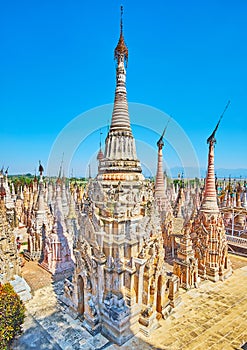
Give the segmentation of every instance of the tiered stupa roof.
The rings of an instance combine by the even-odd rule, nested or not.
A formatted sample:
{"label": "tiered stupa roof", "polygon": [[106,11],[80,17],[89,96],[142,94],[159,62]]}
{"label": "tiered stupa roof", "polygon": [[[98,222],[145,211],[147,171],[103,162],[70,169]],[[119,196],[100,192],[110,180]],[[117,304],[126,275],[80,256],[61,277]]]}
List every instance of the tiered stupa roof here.
{"label": "tiered stupa roof", "polygon": [[[143,177],[140,163],[136,155],[135,141],[133,137],[130,122],[128,107],[126,87],[126,71],[128,56],[128,50],[124,40],[123,32],[122,9],[121,10],[120,33],[119,40],[114,52],[114,56],[117,64],[116,71],[116,84],[115,97],[110,128],[105,143],[104,159],[99,159],[99,172],[98,179],[111,180],[118,179],[143,179]],[[120,176],[116,176],[117,173]]]}

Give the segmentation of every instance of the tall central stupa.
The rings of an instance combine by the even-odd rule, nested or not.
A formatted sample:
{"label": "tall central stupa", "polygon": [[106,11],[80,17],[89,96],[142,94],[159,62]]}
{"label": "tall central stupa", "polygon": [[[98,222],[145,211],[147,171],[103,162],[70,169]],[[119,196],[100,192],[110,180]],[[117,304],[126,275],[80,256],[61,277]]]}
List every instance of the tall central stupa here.
{"label": "tall central stupa", "polygon": [[136,155],[136,150],[135,141],[133,137],[130,122],[128,107],[126,87],[126,71],[128,60],[128,49],[125,43],[123,33],[122,9],[121,7],[120,37],[114,52],[114,57],[116,61],[116,84],[114,104],[110,128],[105,143],[105,147],[104,158],[99,163],[99,170],[98,179],[107,179],[111,180],[116,179],[139,179],[143,180],[143,177],[140,163]]}
{"label": "tall central stupa", "polygon": [[124,41],[121,8],[120,37],[114,55],[117,62],[116,73],[116,89],[111,124],[105,143],[105,151],[103,157],[101,149],[98,156],[99,164],[99,169],[97,177],[89,182],[85,197],[84,208],[79,218],[80,228],[75,244],[74,255],[76,260],[75,271],[71,285],[67,283],[70,290],[70,305],[80,316],[86,329],[91,333],[102,332],[107,338],[120,345],[141,330],[145,335],[149,335],[152,330],[158,326],[158,319],[167,316],[176,303],[178,290],[178,277],[167,273],[163,258],[165,253],[159,215],[157,210],[153,193],[153,184],[149,181],[144,179],[139,161],[136,155],[135,141],[131,130],[125,86],[128,51]]}

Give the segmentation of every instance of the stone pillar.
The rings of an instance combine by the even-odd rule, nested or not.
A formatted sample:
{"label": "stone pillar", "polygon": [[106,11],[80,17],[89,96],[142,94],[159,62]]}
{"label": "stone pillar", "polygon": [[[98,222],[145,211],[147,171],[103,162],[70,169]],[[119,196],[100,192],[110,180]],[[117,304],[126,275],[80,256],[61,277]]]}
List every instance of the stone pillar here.
{"label": "stone pillar", "polygon": [[146,259],[136,258],[134,260],[137,266],[138,280],[138,290],[137,301],[139,305],[142,305],[143,301],[143,282],[144,270],[145,264],[147,260]]}
{"label": "stone pillar", "polygon": [[172,276],[169,280],[169,293],[168,297],[170,300],[170,304],[173,308],[177,306],[180,302],[181,301],[181,297],[179,295],[179,278],[176,276]]}

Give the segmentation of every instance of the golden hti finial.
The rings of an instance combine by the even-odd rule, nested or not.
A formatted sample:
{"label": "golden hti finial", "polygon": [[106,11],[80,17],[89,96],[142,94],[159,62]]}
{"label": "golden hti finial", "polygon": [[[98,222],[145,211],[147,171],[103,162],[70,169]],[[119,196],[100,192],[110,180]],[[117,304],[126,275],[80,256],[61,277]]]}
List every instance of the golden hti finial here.
{"label": "golden hti finial", "polygon": [[128,57],[128,49],[124,41],[123,32],[123,6],[121,6],[120,11],[121,11],[120,24],[120,37],[117,46],[114,51],[114,57],[119,65],[120,61],[124,61],[124,62],[127,67]]}

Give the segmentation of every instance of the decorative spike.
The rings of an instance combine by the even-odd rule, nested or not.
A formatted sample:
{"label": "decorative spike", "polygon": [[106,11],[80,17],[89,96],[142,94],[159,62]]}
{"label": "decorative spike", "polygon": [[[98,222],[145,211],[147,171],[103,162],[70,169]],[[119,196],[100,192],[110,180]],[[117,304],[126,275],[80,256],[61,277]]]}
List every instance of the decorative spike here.
{"label": "decorative spike", "polygon": [[214,158],[214,146],[215,140],[214,135],[217,128],[217,126],[214,132],[211,136],[212,138],[209,142],[208,164],[207,174],[206,176],[205,185],[205,189],[203,201],[201,206],[201,210],[206,211],[213,212],[217,213],[219,210],[217,202],[217,197],[215,181]]}
{"label": "decorative spike", "polygon": [[102,143],[101,141],[102,135],[103,134],[100,128],[100,150],[102,145]]}
{"label": "decorative spike", "polygon": [[39,168],[40,176],[42,176],[44,169],[42,165],[41,166],[41,162],[39,159]]}
{"label": "decorative spike", "polygon": [[89,179],[91,179],[91,165],[89,163],[88,167],[89,173]]}
{"label": "decorative spike", "polygon": [[218,122],[213,132],[207,140],[207,143],[213,142],[211,143],[216,143],[215,135],[220,123],[221,119],[222,119],[224,114],[228,107],[230,103],[230,99],[227,103],[227,105],[226,105],[224,110],[220,117]]}
{"label": "decorative spike", "polygon": [[167,124],[160,138],[157,143],[158,149],[158,157],[157,168],[155,186],[155,198],[158,199],[158,200],[160,204],[160,208],[161,208],[165,200],[165,188],[164,183],[163,164],[163,160],[162,149],[164,145],[163,139],[168,123]]}
{"label": "decorative spike", "polygon": [[[104,178],[109,176],[104,174],[111,173],[110,178],[114,176],[112,173],[121,173],[121,179],[129,177],[129,173],[135,173],[137,178],[142,179],[143,177],[140,163],[137,157],[135,143],[132,133],[128,108],[126,85],[126,66],[128,58],[128,50],[125,44],[123,34],[123,25],[122,23],[123,9],[121,6],[120,31],[120,37],[116,48],[114,52],[114,56],[117,62],[116,71],[116,84],[114,104],[111,122],[105,142],[105,148],[103,157],[105,161],[99,161],[98,174],[98,178]],[[100,160],[103,156],[99,153],[97,159]]]}
{"label": "decorative spike", "polygon": [[159,146],[163,147],[164,145],[163,138],[165,134],[167,127],[170,121],[170,119],[168,119],[167,123],[161,136],[157,143],[158,148]]}
{"label": "decorative spike", "polygon": [[61,163],[59,171],[58,178],[61,179],[62,175],[63,163],[64,157],[64,153],[63,151]]}
{"label": "decorative spike", "polygon": [[122,35],[123,31],[123,6],[121,6],[120,9],[121,13],[120,28],[120,35]]}
{"label": "decorative spike", "polygon": [[120,37],[116,48],[115,49],[114,53],[114,57],[119,65],[121,62],[124,62],[127,67],[128,57],[128,50],[126,45],[124,41],[123,32],[123,19],[122,21],[123,13],[123,6],[121,6],[121,10],[120,27]]}

